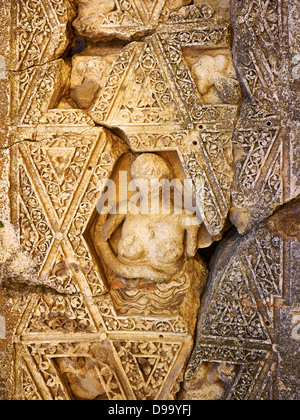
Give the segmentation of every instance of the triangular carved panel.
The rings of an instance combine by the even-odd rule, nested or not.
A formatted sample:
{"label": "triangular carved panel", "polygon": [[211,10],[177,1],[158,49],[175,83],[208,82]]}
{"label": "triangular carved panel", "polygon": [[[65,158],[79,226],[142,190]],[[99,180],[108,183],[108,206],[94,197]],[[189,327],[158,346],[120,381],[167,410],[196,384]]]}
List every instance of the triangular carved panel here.
{"label": "triangular carved panel", "polygon": [[70,203],[82,179],[86,167],[90,158],[93,148],[93,141],[86,139],[83,143],[81,136],[72,135],[72,137],[64,136],[51,142],[47,142],[47,146],[42,147],[34,145],[29,145],[28,148],[37,171],[44,186],[46,194],[47,194],[60,222],[65,215],[70,205]]}
{"label": "triangular carved panel", "polygon": [[241,263],[236,263],[232,262],[226,269],[213,295],[203,323],[202,333],[204,337],[210,337],[228,339],[242,339],[245,341],[257,341],[269,342],[269,338],[264,326],[261,316],[257,309],[255,298],[251,291],[249,281],[247,278]]}
{"label": "triangular carved panel", "polygon": [[116,358],[120,364],[130,392],[135,399],[144,399],[151,400],[160,399],[163,389],[168,385],[170,391],[175,384],[176,377],[172,378],[172,370],[176,365],[176,361],[182,348],[182,343],[142,341],[138,342],[128,341],[126,342],[114,342],[114,346]]}

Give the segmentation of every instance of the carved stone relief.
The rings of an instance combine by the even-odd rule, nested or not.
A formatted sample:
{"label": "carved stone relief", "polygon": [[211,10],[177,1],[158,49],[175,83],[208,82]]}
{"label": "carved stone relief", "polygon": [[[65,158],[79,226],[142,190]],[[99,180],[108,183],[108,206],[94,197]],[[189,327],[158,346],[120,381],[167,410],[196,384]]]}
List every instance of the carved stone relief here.
{"label": "carved stone relief", "polygon": [[[299,317],[298,257],[299,251],[298,203],[296,199],[299,193],[297,67],[297,2],[243,0],[239,1],[163,0],[19,0],[3,5],[0,27],[3,38],[0,85],[1,142],[0,147],[0,321],[0,398],[30,400],[286,399],[299,397],[299,377],[290,378],[298,356],[291,360],[289,350],[297,354]],[[208,267],[206,259],[211,258],[217,242],[223,239]],[[285,230],[284,221],[291,221]]]}
{"label": "carved stone relief", "polygon": [[297,36],[297,31],[293,32],[291,25],[294,19],[292,2],[283,4],[278,1],[264,2],[235,2],[233,7],[236,35],[233,50],[234,59],[247,99],[242,106],[233,141],[236,159],[236,173],[232,196],[232,219],[241,233],[254,223],[270,216],[275,209],[299,195],[298,165],[299,143],[297,136],[297,129],[299,118],[299,102],[297,95],[298,84],[292,73],[293,61],[299,47],[292,39]]}
{"label": "carved stone relief", "polygon": [[[185,375],[185,390],[182,397],[186,399],[193,398],[200,398],[208,392],[210,399],[247,400],[259,400],[298,399],[299,381],[297,376],[291,378],[291,366],[299,364],[299,338],[295,333],[291,320],[298,313],[299,303],[297,268],[299,255],[299,201],[295,201],[280,210],[251,232],[242,237],[237,234],[232,237],[220,247],[211,274],[211,278],[202,305],[198,330],[197,343]],[[285,220],[289,220],[288,227]]]}

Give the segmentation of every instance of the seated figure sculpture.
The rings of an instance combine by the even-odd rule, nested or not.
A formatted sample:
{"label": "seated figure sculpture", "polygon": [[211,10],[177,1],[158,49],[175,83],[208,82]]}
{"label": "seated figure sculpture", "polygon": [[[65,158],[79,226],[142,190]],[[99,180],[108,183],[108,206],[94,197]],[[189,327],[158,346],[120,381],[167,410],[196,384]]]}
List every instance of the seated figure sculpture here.
{"label": "seated figure sculpture", "polygon": [[[170,204],[164,201],[162,192],[159,188],[151,189],[151,193],[145,198],[145,190],[140,188],[141,199],[149,200],[149,213],[143,214],[131,210],[130,206],[127,214],[111,214],[105,217],[99,215],[94,231],[94,241],[97,251],[105,266],[111,294],[115,307],[121,314],[176,315],[183,303],[196,293],[199,296],[204,285],[204,263],[196,255],[197,251],[199,224],[195,224],[195,215],[187,211],[176,212],[174,197]],[[131,166],[130,173],[133,180],[139,185],[144,182],[153,185],[164,180],[172,181],[173,177],[172,171],[165,160],[160,156],[148,153],[144,153],[137,158]],[[110,242],[115,231],[120,231],[117,246],[113,247]],[[150,204],[156,199],[159,204],[155,212],[151,214]]]}

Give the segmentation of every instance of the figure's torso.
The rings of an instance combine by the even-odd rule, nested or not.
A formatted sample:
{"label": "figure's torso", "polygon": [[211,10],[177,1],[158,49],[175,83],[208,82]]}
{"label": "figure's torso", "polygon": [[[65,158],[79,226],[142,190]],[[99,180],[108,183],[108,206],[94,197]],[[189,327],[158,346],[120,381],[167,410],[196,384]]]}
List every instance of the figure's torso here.
{"label": "figure's torso", "polygon": [[182,259],[184,252],[184,229],[181,222],[182,215],[129,215],[123,225],[122,234],[118,247],[118,257],[123,263],[130,264],[149,265],[154,268],[161,268],[175,266]]}

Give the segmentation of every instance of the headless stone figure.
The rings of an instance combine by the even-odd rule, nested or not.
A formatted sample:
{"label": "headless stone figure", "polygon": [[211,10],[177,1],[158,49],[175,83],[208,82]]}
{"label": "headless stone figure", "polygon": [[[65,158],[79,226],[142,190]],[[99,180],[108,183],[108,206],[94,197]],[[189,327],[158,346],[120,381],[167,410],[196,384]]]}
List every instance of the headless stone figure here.
{"label": "headless stone figure", "polygon": [[[199,262],[194,258],[197,251],[199,225],[194,225],[195,215],[182,211],[180,215],[175,210],[174,200],[170,203],[164,202],[160,188],[150,188],[150,183],[159,185],[164,180],[173,181],[173,174],[165,160],[156,154],[144,153],[135,160],[130,169],[131,178],[139,185],[144,183],[148,184],[149,188],[140,188],[141,200],[148,201],[149,212],[145,214],[134,212],[129,205],[128,214],[111,214],[104,220],[101,214],[96,223],[94,233],[94,241],[99,255],[106,265],[111,291],[120,309],[126,311],[127,302],[131,308],[136,307],[157,313],[176,312],[183,300],[193,279],[185,275],[187,264],[194,267],[190,272],[197,276],[197,269],[193,266]],[[117,229],[121,230],[120,239],[115,247],[111,246],[110,241]],[[157,204],[156,214],[151,214],[151,204],[154,200]],[[154,297],[151,302],[151,292]]]}

